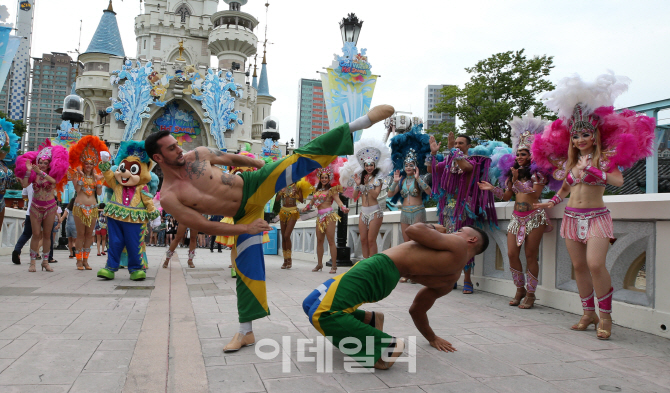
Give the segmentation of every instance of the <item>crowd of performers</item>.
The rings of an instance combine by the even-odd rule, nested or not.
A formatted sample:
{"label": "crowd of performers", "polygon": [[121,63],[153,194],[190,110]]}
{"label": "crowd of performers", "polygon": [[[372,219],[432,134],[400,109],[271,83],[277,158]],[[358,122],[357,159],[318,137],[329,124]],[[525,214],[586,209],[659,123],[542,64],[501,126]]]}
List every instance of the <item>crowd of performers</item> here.
{"label": "crowd of performers", "polygon": [[[263,219],[265,205],[276,195],[281,202],[280,219],[284,269],[292,269],[291,233],[300,215],[297,204],[312,196],[303,212],[316,211],[317,272],[323,268],[324,240],[328,241],[332,262],[331,274],[336,274],[335,227],[340,218],[336,208],[348,212],[340,197],[341,193],[363,203],[358,224],[363,257],[377,266],[396,266],[383,280],[396,280],[367,298],[352,296],[341,304],[357,299],[358,303],[337,312],[333,298],[325,297],[331,307],[326,314],[322,300],[334,283],[343,283],[348,272],[330,279],[306,301],[305,311],[321,333],[331,321],[335,335],[351,334],[343,320],[327,319],[354,310],[362,303],[380,300],[393,289],[401,277],[425,285],[431,281],[394,258],[411,258],[403,251],[379,253],[377,241],[384,214],[378,200],[385,194],[400,206],[402,235],[407,245],[420,239],[430,244],[434,231],[453,233],[465,245],[454,265],[464,271],[464,293],[473,293],[471,274],[475,255],[484,251],[489,241],[482,229],[492,231],[498,227],[494,201],[514,201],[514,211],[506,232],[509,266],[517,290],[509,304],[524,309],[533,308],[539,273],[539,246],[543,233],[553,230],[547,212],[569,197],[560,229],[572,261],[585,315],[571,329],[584,330],[593,323],[599,339],[610,338],[613,287],[604,261],[610,244],[614,241],[612,218],[602,199],[606,185],[622,186],[622,171],[652,153],[655,120],[629,110],[614,112],[614,99],[628,88],[629,79],[608,73],[589,83],[576,76],[562,80],[555,91],[545,94],[546,106],[559,116],[553,123],[529,114],[510,120],[512,147],[496,141],[480,142],[473,148],[471,136],[449,134],[446,149],[418,126],[391,139],[390,147],[369,137],[353,143],[351,133],[368,127],[394,114],[392,106],[375,107],[369,114],[328,132],[285,158],[265,163],[249,153],[233,155],[202,147],[185,153],[169,133],[160,131],[149,136],[146,142],[122,142],[114,161],[104,144],[95,137],[85,137],[68,151],[47,141],[36,152],[28,152],[17,158],[14,173],[24,187],[33,186],[30,217],[32,231],[30,272],[34,271],[41,241],[43,270],[53,271],[47,260],[56,213],[55,194],[69,178],[74,183],[77,194],[67,211],[75,217],[77,269],[90,269],[88,259],[98,217],[96,198],[105,184],[110,196],[103,212],[110,247],[106,265],[96,275],[111,280],[125,258],[131,279],[140,280],[146,277],[145,237],[148,225],[161,226],[158,209],[163,208],[180,221],[169,249],[162,267],[167,267],[184,232],[215,234],[217,243],[232,247],[232,266],[236,273],[240,329],[223,351],[235,351],[255,342],[252,321],[269,315],[262,244],[270,227]],[[12,182],[11,164],[15,158],[17,139],[4,121],[0,138],[0,185],[4,191]],[[373,326],[384,323],[375,313],[354,314],[347,324]],[[436,199],[439,226],[421,226],[426,220],[425,201]],[[162,196],[155,198],[157,182],[151,172],[153,161],[160,165],[164,175]],[[359,269],[350,269],[360,275],[350,285],[359,285],[371,271],[381,274],[370,262]],[[202,163],[206,177],[183,170],[186,162]],[[436,348],[446,348],[446,344],[433,344],[427,321],[414,322]],[[424,296],[428,304],[450,292],[451,288]],[[548,190],[556,191],[548,202],[541,197]],[[195,246],[193,240],[188,263],[192,268]],[[520,257],[522,246],[526,259],[525,273]],[[381,344],[375,341],[375,357]],[[4,200],[0,217],[4,217]]]}

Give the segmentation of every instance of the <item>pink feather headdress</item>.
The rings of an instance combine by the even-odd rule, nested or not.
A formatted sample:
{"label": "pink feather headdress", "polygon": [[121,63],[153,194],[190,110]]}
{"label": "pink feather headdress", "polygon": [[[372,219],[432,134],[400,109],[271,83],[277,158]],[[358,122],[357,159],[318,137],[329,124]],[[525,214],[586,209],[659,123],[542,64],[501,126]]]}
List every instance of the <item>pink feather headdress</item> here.
{"label": "pink feather headdress", "polygon": [[564,167],[571,141],[571,134],[585,129],[600,133],[601,149],[603,153],[601,160],[602,169],[608,172],[615,167],[629,168],[637,161],[653,154],[655,119],[627,109],[618,112],[614,111],[613,103],[616,98],[628,89],[629,78],[615,75],[611,70],[608,74],[600,75],[595,82],[585,82],[577,75],[561,80],[556,90],[545,94],[546,106],[558,114],[559,118],[545,128],[542,134],[536,136],[531,148],[534,162],[542,169],[553,171],[555,179],[563,179],[565,175]]}
{"label": "pink feather headdress", "polygon": [[[40,145],[37,151],[29,151],[17,158],[15,171],[17,178],[23,178],[27,172],[26,165],[26,161],[30,161],[35,166],[39,159],[45,159],[50,161],[47,172],[58,184],[66,174],[69,167],[69,158],[67,149],[59,145],[52,145],[50,140],[46,139],[44,143]],[[29,182],[34,182],[36,178],[36,171],[31,171]]]}

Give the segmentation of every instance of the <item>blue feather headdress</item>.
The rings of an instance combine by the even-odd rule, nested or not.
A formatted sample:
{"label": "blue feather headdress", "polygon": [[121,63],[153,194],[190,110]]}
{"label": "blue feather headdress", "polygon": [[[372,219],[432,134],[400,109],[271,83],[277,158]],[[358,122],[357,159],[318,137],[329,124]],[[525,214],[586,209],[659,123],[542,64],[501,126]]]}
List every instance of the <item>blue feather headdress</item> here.
{"label": "blue feather headdress", "polygon": [[4,137],[4,135],[0,135],[0,147],[4,146],[5,143],[9,142],[10,149],[3,160],[2,160],[6,165],[10,166],[14,164],[17,157],[18,150],[19,146],[19,138],[13,131],[14,127],[13,123],[4,119],[0,118],[0,134],[6,134],[7,138]]}
{"label": "blue feather headdress", "polygon": [[114,163],[118,166],[125,159],[130,156],[137,156],[142,163],[149,163],[150,161],[149,157],[145,149],[145,141],[121,141]]}
{"label": "blue feather headdress", "polygon": [[394,164],[394,170],[399,170],[404,174],[404,164],[407,156],[412,149],[416,157],[416,164],[420,174],[423,175],[427,173],[427,169],[425,163],[425,159],[430,153],[429,135],[422,133],[423,123],[412,127],[410,131],[397,135],[391,139],[390,144],[392,151],[392,160]]}

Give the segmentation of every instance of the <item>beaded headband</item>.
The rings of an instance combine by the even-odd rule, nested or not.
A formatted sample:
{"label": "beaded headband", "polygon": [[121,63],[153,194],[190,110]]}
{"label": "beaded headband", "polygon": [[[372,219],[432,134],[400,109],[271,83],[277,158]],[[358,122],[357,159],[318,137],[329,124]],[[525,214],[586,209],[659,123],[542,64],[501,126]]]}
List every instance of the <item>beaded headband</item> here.
{"label": "beaded headband", "polygon": [[571,135],[573,135],[579,132],[583,132],[585,130],[592,132],[596,132],[596,128],[598,121],[598,116],[591,114],[586,114],[583,108],[581,103],[577,103],[574,108],[573,113],[568,123],[568,127],[570,131]]}
{"label": "beaded headband", "polygon": [[526,150],[531,151],[531,147],[534,139],[534,136],[530,131],[526,130],[520,135],[519,140],[519,144],[517,148],[517,150],[525,149]]}
{"label": "beaded headband", "polygon": [[330,180],[332,181],[334,174],[332,168],[329,166],[326,167],[317,169],[317,177],[320,179],[323,173],[324,174],[328,174]]}
{"label": "beaded headband", "polygon": [[98,164],[98,157],[99,155],[96,149],[94,149],[90,144],[85,147],[85,148],[80,157],[80,161],[85,164],[89,164],[96,165]]}

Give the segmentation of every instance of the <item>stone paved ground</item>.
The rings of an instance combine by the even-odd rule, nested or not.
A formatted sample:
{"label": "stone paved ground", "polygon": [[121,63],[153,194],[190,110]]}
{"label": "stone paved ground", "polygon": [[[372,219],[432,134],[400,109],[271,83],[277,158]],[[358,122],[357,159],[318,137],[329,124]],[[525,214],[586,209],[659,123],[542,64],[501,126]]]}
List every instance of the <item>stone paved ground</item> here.
{"label": "stone paved ground", "polygon": [[[314,355],[315,346],[297,349],[297,340],[319,336],[309,324],[301,308],[302,299],[316,286],[331,276],[327,272],[311,273],[312,264],[295,260],[293,270],[280,270],[281,260],[277,257],[267,257],[268,292],[272,315],[253,324],[257,339],[290,340],[291,345],[278,349],[276,358],[265,360],[258,357],[253,346],[230,355],[221,350],[237,329],[234,284],[228,268],[229,252],[220,254],[199,250],[195,269],[183,269],[177,258],[168,270],[157,268],[164,249],[149,248],[150,266],[147,280],[138,284],[127,280],[128,273],[122,270],[115,281],[100,282],[94,272],[104,264],[104,257],[92,257],[93,271],[78,272],[64,252],[56,252],[55,272],[27,273],[28,264],[13,265],[8,257],[0,257],[0,392],[297,392],[391,391],[396,392],[590,392],[609,391],[632,392],[670,392],[670,340],[616,326],[612,341],[597,341],[594,331],[574,332],[568,328],[579,316],[540,306],[528,311],[506,306],[508,299],[481,292],[466,296],[457,291],[438,301],[429,314],[433,330],[456,346],[457,353],[442,353],[431,348],[415,329],[407,310],[420,286],[402,283],[385,301],[364,308],[385,312],[385,330],[398,337],[416,336],[416,373],[409,373],[407,364],[397,364],[391,370],[360,374],[345,372],[343,354],[332,350],[332,373],[318,373],[317,365],[302,358]],[[178,252],[185,261],[186,250],[180,248]],[[262,346],[263,352],[272,352],[272,346]]]}

